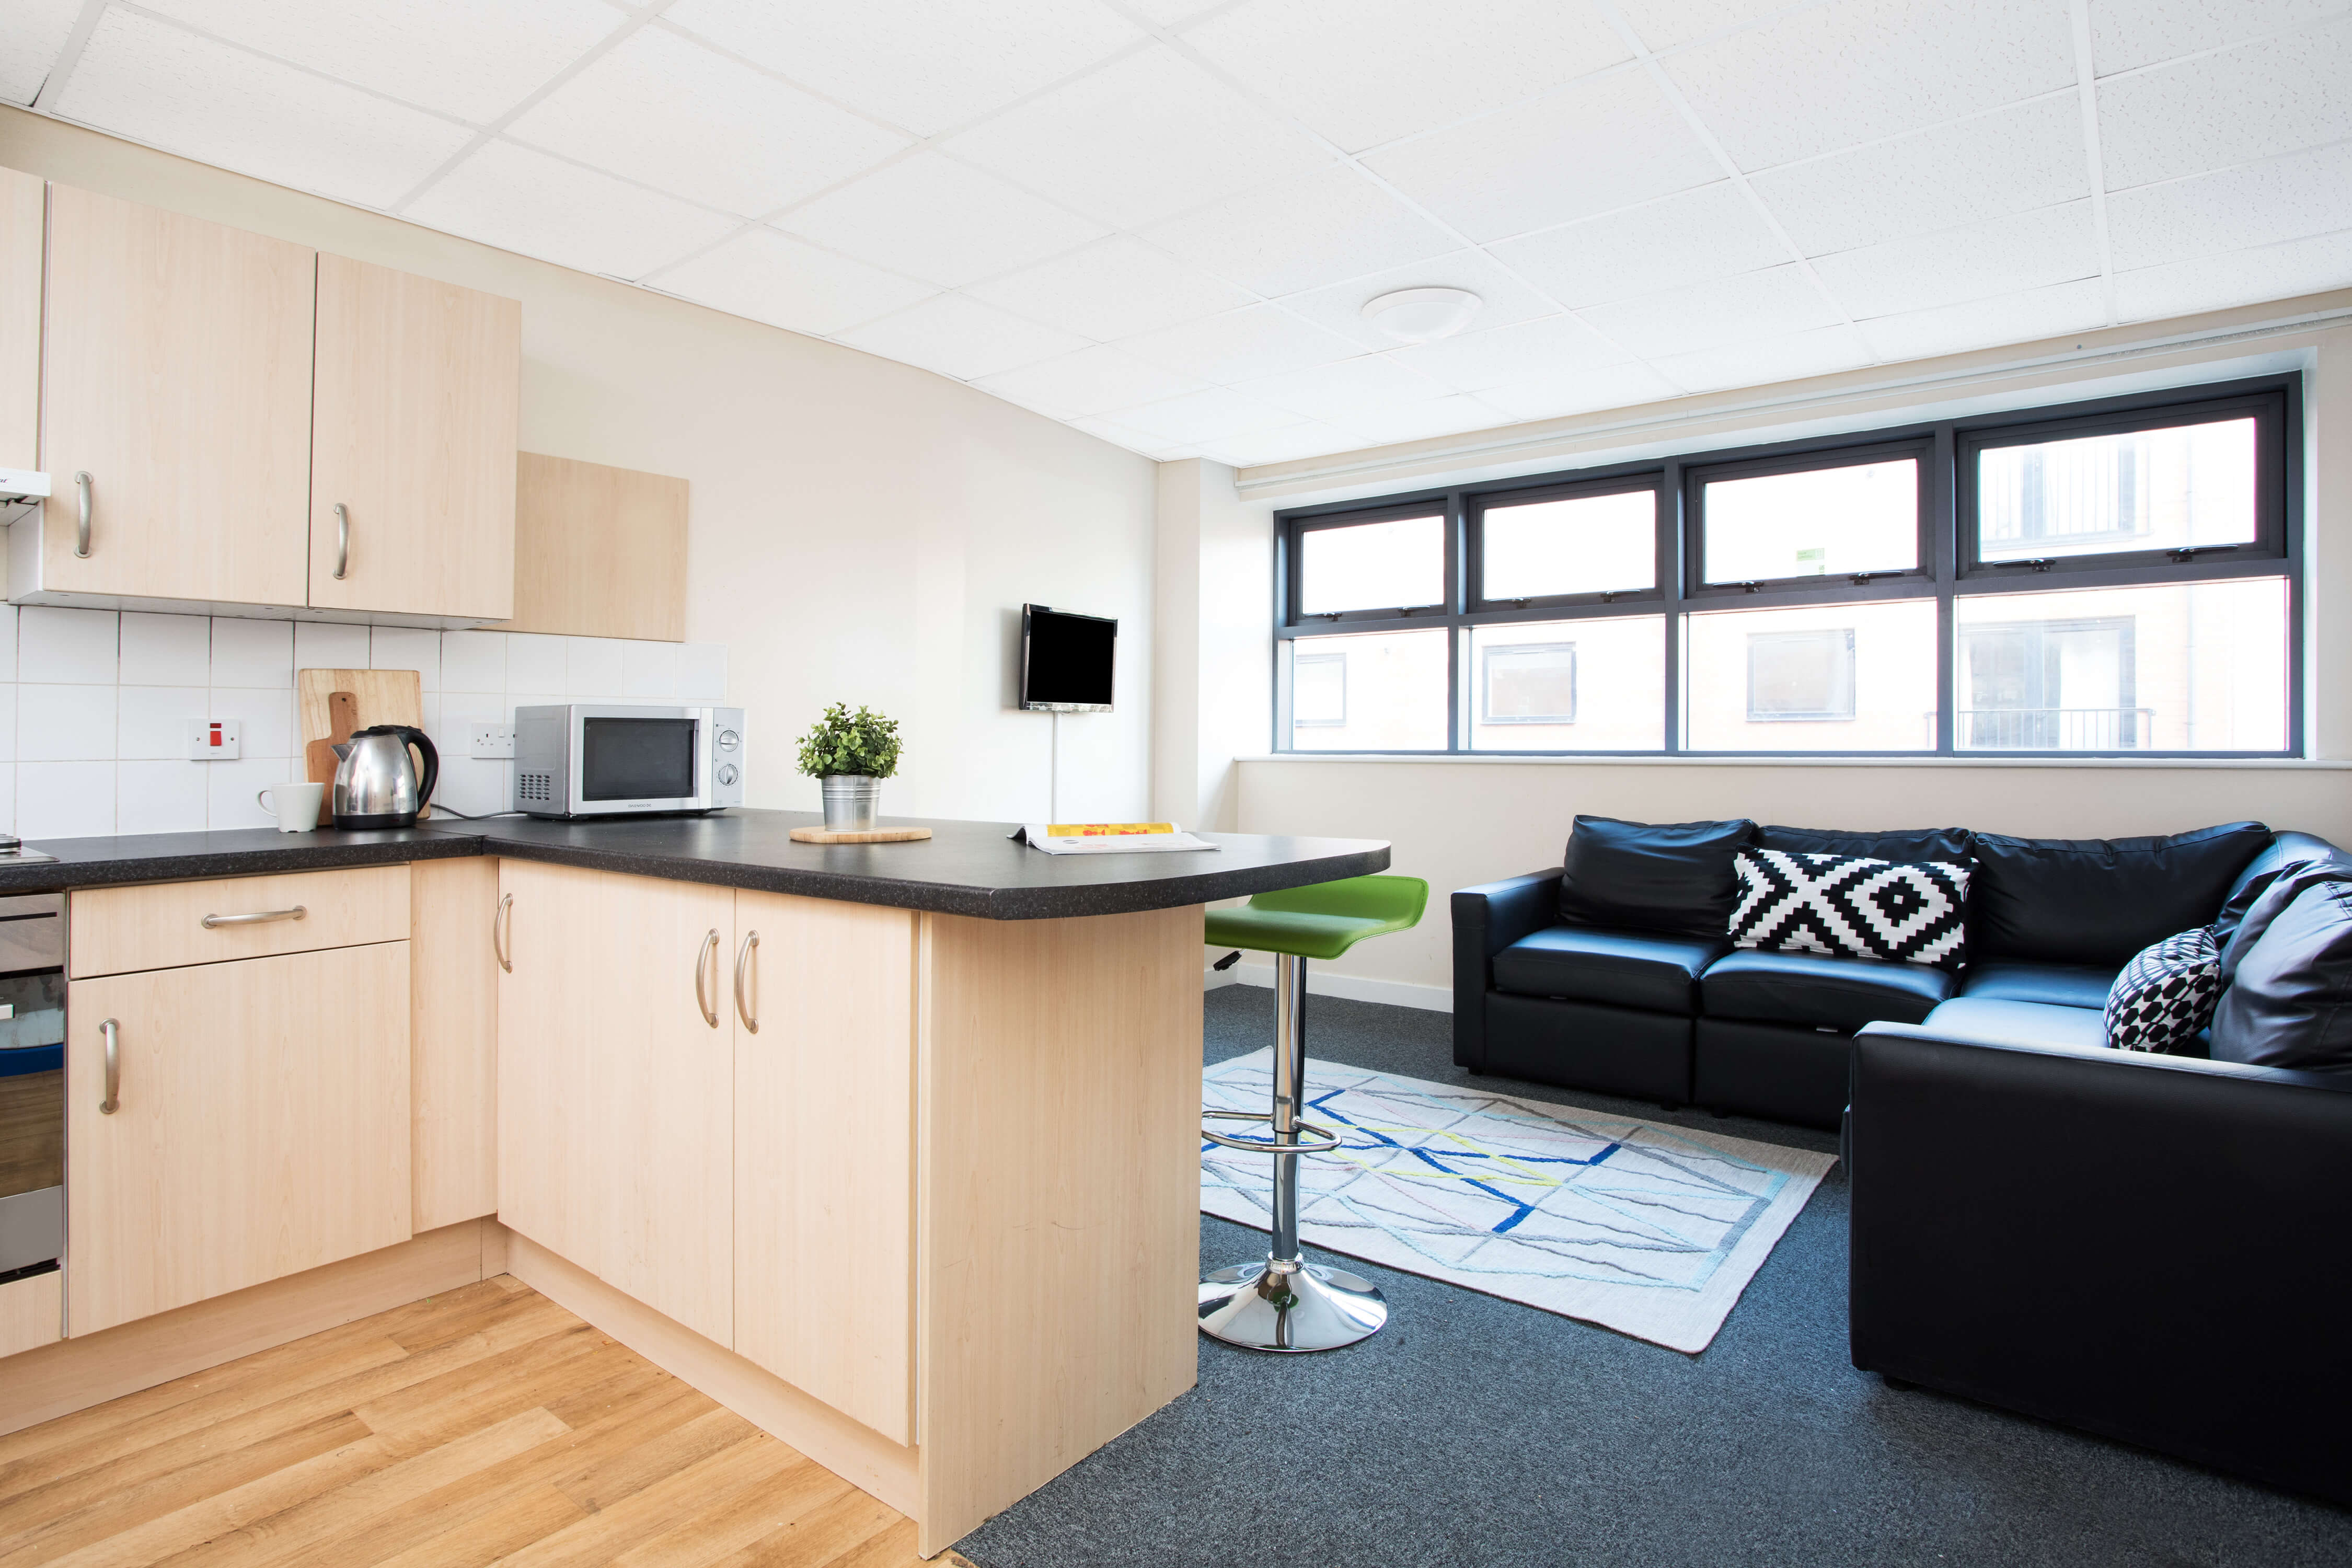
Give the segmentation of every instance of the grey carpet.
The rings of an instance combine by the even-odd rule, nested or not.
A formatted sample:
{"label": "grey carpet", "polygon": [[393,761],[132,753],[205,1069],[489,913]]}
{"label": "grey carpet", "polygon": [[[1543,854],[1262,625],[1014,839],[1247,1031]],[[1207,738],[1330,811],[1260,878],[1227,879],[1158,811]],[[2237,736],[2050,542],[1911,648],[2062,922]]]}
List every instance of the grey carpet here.
{"label": "grey carpet", "polygon": [[[1845,1345],[1846,1184],[1835,1170],[1758,1275],[1710,1349],[1695,1358],[1514,1303],[1342,1258],[1376,1279],[1392,1305],[1390,1328],[1356,1348],[1292,1360],[1202,1342],[1196,1388],[966,1538],[958,1548],[981,1568],[1194,1568],[1258,1560],[1360,1568],[1748,1564],[2252,1565],[2352,1563],[2352,1514],[2121,1446],[1924,1391],[1897,1391],[1849,1365]],[[1446,1016],[1315,996],[1308,1004],[1309,1056],[1454,1083]],[[1508,1091],[1833,1152],[1829,1135],[1483,1078]],[[1259,1048],[1272,1038],[1271,992],[1235,985],[1207,997],[1206,1060]],[[1263,1257],[1264,1234],[1203,1218],[1203,1267]]]}

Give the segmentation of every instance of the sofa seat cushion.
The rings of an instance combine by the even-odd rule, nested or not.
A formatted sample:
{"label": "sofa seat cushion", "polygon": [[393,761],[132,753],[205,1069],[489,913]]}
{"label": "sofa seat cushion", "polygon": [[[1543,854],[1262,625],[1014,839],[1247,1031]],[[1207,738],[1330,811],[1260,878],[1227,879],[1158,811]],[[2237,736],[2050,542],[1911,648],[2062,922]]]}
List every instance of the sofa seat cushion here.
{"label": "sofa seat cushion", "polygon": [[1572,999],[1653,1010],[1687,1017],[1695,1012],[1696,981],[1708,965],[1729,950],[1728,941],[1561,924],[1540,930],[1502,950],[1492,961],[1496,988],[1520,995]]}
{"label": "sofa seat cushion", "polygon": [[1924,1025],[1937,1038],[1990,1046],[2060,1047],[2082,1049],[2105,1049],[2107,1045],[2103,1013],[2078,1006],[1965,994],[1940,1004],[1927,1016]]}
{"label": "sofa seat cushion", "polygon": [[1953,979],[1947,972],[1928,965],[1743,950],[1732,952],[1708,967],[1700,979],[1701,1009],[1708,1016],[1806,1026],[1851,1033],[1872,1022],[1917,1023],[1951,994]]}
{"label": "sofa seat cushion", "polygon": [[2103,1010],[2116,977],[2116,970],[2105,967],[2038,963],[2027,960],[1988,960],[1969,967],[1959,987],[1959,996]]}

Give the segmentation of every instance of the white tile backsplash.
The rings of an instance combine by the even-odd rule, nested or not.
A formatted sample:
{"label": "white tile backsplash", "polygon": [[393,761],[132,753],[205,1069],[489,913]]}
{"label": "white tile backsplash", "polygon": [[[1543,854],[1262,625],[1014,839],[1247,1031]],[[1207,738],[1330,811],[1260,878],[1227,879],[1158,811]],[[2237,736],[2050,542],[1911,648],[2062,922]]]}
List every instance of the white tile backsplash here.
{"label": "white tile backsplash", "polygon": [[[727,651],[723,646],[408,628],[0,605],[0,826],[29,839],[270,826],[255,793],[302,774],[295,672],[299,668],[413,668],[420,673],[422,722],[443,753],[442,799],[454,809],[478,815],[509,807],[510,763],[469,756],[473,724],[511,724],[515,707],[574,700],[715,702],[727,695]],[[241,723],[241,761],[201,763],[185,758],[188,721],[234,719]]]}

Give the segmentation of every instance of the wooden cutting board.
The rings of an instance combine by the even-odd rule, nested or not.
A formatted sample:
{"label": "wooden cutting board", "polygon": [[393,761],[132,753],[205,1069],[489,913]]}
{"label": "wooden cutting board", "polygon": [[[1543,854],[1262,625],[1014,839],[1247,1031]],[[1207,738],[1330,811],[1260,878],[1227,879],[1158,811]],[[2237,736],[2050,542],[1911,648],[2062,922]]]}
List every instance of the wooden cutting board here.
{"label": "wooden cutting board", "polygon": [[931,838],[932,831],[927,827],[893,827],[865,830],[830,830],[818,826],[803,826],[791,829],[788,837],[796,842],[817,844],[855,844],[918,841]]}
{"label": "wooden cutting board", "polygon": [[[422,728],[421,677],[415,670],[365,670],[306,668],[298,672],[300,731],[306,752],[310,742],[344,738],[334,733],[329,699],[335,692],[351,692],[356,700],[355,730],[393,723]],[[431,816],[429,804],[419,815],[421,819]],[[331,791],[326,806],[331,811]]]}

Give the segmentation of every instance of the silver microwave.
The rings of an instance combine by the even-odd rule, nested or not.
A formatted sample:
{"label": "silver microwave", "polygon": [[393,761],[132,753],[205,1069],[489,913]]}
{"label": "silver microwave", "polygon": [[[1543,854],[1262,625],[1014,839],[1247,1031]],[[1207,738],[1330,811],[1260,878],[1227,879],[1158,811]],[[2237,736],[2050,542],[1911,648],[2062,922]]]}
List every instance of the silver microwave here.
{"label": "silver microwave", "polygon": [[525,705],[515,711],[515,806],[528,816],[562,818],[614,815],[709,812],[741,804],[744,763],[743,710],[730,708],[604,704]]}

